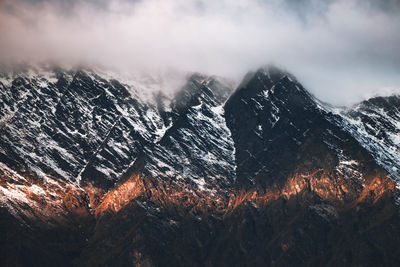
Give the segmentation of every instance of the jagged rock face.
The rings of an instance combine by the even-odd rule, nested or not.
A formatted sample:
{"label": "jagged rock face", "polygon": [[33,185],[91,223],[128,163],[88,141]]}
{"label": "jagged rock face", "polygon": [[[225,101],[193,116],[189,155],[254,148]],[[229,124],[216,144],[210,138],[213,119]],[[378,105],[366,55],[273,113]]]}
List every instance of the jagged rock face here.
{"label": "jagged rock face", "polygon": [[45,74],[41,73],[20,75],[13,81],[11,76],[8,84],[2,83],[2,104],[1,151],[1,160],[19,171],[26,171],[29,176],[37,176],[41,177],[50,175],[60,179],[78,182],[83,177],[89,179],[96,177],[96,183],[105,183],[115,181],[122,172],[127,169],[146,143],[153,142],[159,137],[158,133],[165,127],[161,118],[154,107],[147,105],[130,92],[128,86],[124,86],[115,80],[106,80],[93,73],[83,71],[65,72],[56,70]]}
{"label": "jagged rock face", "polygon": [[398,181],[400,180],[400,164],[398,159],[400,158],[400,126],[399,122],[400,118],[400,97],[395,95],[387,97],[376,97],[362,102],[351,109],[340,109],[330,108],[330,111],[340,116],[335,118],[337,123],[343,127],[358,140],[360,144],[368,150],[378,163]]}
{"label": "jagged rock face", "polygon": [[285,74],[277,70],[259,69],[247,83],[241,85],[225,106],[228,126],[231,130],[235,141],[238,167],[237,173],[240,180],[249,181],[254,184],[260,176],[268,175],[279,180],[288,175],[284,170],[288,169],[294,171],[294,166],[285,167],[280,165],[295,164],[296,152],[311,128],[313,123],[321,117],[317,108],[306,91],[302,89]]}
{"label": "jagged rock face", "polygon": [[173,96],[156,91],[147,99],[140,90],[147,84],[125,82],[94,71],[78,70],[24,71],[17,75],[2,74],[1,79],[0,142],[0,226],[7,231],[2,235],[0,260],[4,265],[117,266],[338,266],[396,266],[400,252],[400,221],[398,209],[397,169],[397,142],[399,114],[397,97],[370,99],[351,110],[335,108],[317,101],[291,74],[270,66],[248,74],[236,91],[224,79],[196,74],[189,77],[183,87]]}
{"label": "jagged rock face", "polygon": [[225,123],[223,104],[231,87],[215,79],[194,75],[183,89],[177,96],[172,108],[177,114],[173,123],[161,140],[153,146],[145,150],[145,158],[146,164],[141,173],[146,177],[160,178],[166,181],[180,181],[186,186],[194,186],[195,190],[199,189],[211,191],[215,193],[225,191],[235,179],[235,158],[233,142],[230,132]]}
{"label": "jagged rock face", "polygon": [[343,182],[357,184],[360,188],[366,176],[371,175],[380,169],[369,155],[352,136],[331,121],[332,115],[326,112],[315,98],[311,95],[289,74],[271,68],[269,69],[260,69],[246,84],[242,85],[230,99],[225,106],[228,126],[231,129],[236,149],[237,171],[238,181],[244,184],[256,184],[261,187],[270,186],[276,184],[281,185],[291,177],[301,175],[306,179],[317,174],[321,177],[329,177],[328,182],[332,184],[342,177],[347,177]]}

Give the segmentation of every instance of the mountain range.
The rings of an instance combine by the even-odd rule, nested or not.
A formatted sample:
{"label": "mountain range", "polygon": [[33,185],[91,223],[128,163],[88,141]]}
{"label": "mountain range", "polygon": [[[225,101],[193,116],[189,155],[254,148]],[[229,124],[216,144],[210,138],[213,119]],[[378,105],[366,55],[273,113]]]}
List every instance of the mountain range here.
{"label": "mountain range", "polygon": [[319,100],[304,88],[292,74],[272,65],[248,73],[238,86],[223,78],[196,73],[186,76],[184,84],[172,93],[164,92],[162,83],[154,77],[147,76],[128,79],[102,71],[80,68],[66,70],[59,67],[23,67],[0,72],[0,261],[2,266],[339,266],[398,266],[400,257],[400,96],[374,97],[351,107],[336,107]]}

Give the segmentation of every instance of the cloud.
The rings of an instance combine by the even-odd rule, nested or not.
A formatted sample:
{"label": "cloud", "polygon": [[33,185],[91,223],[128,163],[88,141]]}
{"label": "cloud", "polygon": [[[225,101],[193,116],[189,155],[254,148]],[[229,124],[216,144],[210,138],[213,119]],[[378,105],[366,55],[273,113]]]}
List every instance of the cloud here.
{"label": "cloud", "polygon": [[161,68],[172,67],[189,71],[197,71],[239,79],[248,70],[270,62],[283,66],[293,73],[316,95],[326,101],[337,104],[348,104],[358,100],[364,96],[386,91],[379,88],[400,88],[400,14],[399,1],[391,0],[376,1],[344,0],[319,1],[313,0],[235,0],[150,0],[144,1],[122,0],[102,1],[64,0],[2,0],[0,5],[0,57],[4,60],[22,59],[35,61],[48,60],[71,63],[84,62],[124,68]]}

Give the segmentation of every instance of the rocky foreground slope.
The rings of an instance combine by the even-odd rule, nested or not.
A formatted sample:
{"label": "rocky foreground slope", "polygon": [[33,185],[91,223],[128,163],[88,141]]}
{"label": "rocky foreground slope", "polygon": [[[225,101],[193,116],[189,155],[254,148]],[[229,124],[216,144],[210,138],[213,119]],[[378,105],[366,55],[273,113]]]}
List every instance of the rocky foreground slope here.
{"label": "rocky foreground slope", "polygon": [[146,97],[143,93],[149,82],[127,81],[89,70],[33,69],[2,73],[0,79],[0,244],[0,260],[3,266],[297,266],[338,266],[397,266],[400,255],[399,178],[400,97],[396,96],[369,99],[352,108],[336,108],[315,99],[290,73],[269,66],[248,74],[236,90],[224,79],[196,74],[190,76],[183,87],[173,96],[162,94],[162,87]]}

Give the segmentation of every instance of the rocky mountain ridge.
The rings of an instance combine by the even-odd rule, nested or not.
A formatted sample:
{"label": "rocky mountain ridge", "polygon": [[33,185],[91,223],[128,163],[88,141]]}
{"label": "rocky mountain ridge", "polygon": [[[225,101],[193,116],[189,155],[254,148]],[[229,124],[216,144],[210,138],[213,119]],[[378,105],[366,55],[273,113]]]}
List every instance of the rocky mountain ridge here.
{"label": "rocky mountain ridge", "polygon": [[398,126],[400,115],[397,97],[370,99],[351,110],[334,108],[317,100],[290,74],[273,66],[248,74],[236,90],[224,79],[196,74],[189,77],[185,85],[172,97],[155,92],[150,100],[140,96],[138,87],[85,70],[69,71],[57,70],[13,77],[2,76],[0,80],[1,96],[0,158],[1,162],[1,224],[3,229],[1,261],[7,265],[47,265],[154,266],[277,265],[282,266],[305,265],[368,265],[395,266],[400,253],[397,247],[400,230],[398,207]]}

